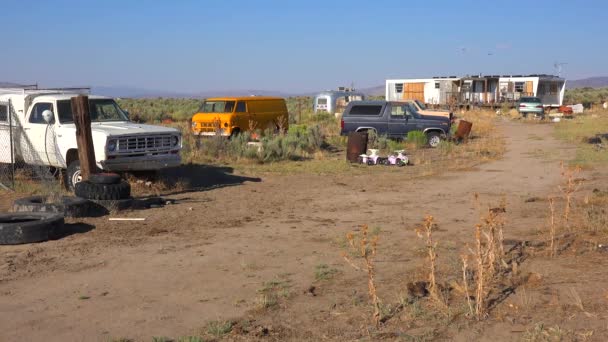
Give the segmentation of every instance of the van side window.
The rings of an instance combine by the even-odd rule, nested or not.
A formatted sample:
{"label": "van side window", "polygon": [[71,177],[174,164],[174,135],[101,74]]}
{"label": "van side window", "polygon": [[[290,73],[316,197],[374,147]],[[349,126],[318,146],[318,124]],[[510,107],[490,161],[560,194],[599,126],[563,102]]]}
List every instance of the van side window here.
{"label": "van side window", "polygon": [[8,106],[3,104],[1,105],[0,106],[0,122],[8,122]]}
{"label": "van side window", "polygon": [[380,114],[382,110],[382,106],[380,105],[355,105],[351,107],[349,114],[352,115],[378,115]]}
{"label": "van side window", "polygon": [[[46,110],[51,110],[52,112],[53,108],[52,103],[36,103],[32,109],[31,112],[29,119],[30,124],[31,123],[40,124],[47,124],[43,117],[42,116],[43,111]],[[51,122],[54,122],[54,118],[53,121]]]}
{"label": "van side window", "polygon": [[243,113],[247,112],[246,107],[246,102],[242,101],[238,101],[236,105],[236,113]]}

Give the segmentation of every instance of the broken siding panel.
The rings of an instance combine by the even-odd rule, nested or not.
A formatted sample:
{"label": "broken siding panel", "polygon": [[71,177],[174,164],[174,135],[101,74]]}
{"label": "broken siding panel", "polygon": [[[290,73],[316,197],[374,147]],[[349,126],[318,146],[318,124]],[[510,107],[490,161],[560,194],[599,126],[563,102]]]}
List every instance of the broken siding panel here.
{"label": "broken siding panel", "polygon": [[534,91],[533,82],[534,81],[526,81],[525,84],[525,88],[524,92],[528,94],[526,95],[531,95],[535,93]]}
{"label": "broken siding panel", "polygon": [[404,86],[403,95],[403,99],[420,100],[418,101],[426,102],[425,100],[424,93],[424,89],[425,83],[423,82],[417,82],[415,83],[405,83]]}

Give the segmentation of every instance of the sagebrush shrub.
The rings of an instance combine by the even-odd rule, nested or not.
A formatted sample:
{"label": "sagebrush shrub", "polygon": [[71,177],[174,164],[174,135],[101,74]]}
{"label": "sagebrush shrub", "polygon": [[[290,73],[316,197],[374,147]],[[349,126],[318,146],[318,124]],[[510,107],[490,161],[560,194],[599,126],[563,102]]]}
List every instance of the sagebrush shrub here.
{"label": "sagebrush shrub", "polygon": [[427,144],[427,138],[423,131],[409,131],[406,138],[408,142],[410,142],[416,145],[416,147],[421,147]]}

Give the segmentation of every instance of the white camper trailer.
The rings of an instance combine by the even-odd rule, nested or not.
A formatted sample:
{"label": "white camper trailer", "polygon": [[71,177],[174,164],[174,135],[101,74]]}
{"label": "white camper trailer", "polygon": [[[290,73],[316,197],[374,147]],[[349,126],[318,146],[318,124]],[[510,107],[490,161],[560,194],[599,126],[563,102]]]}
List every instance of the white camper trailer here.
{"label": "white camper trailer", "polygon": [[313,110],[315,113],[320,112],[325,112],[336,115],[341,114],[346,106],[353,101],[360,101],[365,100],[365,95],[350,88],[339,87],[337,91],[326,91],[318,93],[313,100]]}

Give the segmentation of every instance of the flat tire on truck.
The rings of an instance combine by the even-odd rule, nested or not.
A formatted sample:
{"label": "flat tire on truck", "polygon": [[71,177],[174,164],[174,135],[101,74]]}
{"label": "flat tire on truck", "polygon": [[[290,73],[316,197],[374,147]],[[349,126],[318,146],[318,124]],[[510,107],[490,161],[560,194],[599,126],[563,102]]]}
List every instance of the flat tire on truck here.
{"label": "flat tire on truck", "polygon": [[62,228],[64,224],[64,217],[56,213],[32,212],[21,212],[17,213],[0,214],[0,245],[9,245],[31,243],[40,242],[49,240],[54,233]]}
{"label": "flat tire on truck", "polygon": [[99,173],[91,174],[89,177],[88,181],[92,183],[99,184],[117,184],[121,182],[121,176],[115,173],[110,173],[102,172],[104,173]]}
{"label": "flat tire on truck", "polygon": [[87,181],[81,181],[75,185],[75,195],[82,198],[93,200],[111,200],[115,201],[130,198],[130,183],[123,181],[117,184],[98,184]]}
{"label": "flat tire on truck", "polygon": [[42,196],[31,196],[18,199],[14,201],[13,208],[13,212],[43,212],[61,214],[65,217],[82,217],[95,216],[98,211],[95,205],[90,201],[82,198],[76,197],[63,196],[57,201],[53,203],[47,203],[45,198]]}

